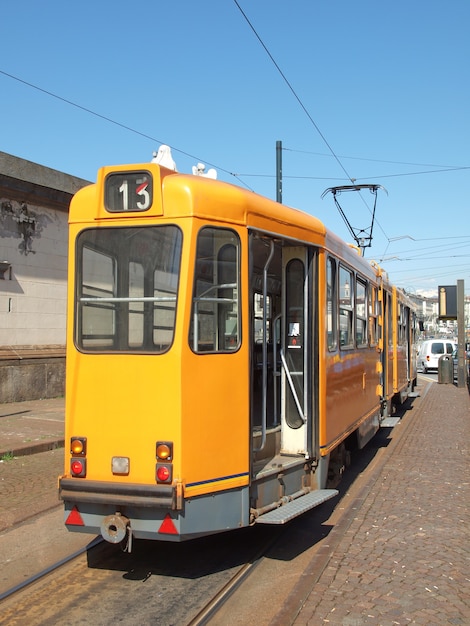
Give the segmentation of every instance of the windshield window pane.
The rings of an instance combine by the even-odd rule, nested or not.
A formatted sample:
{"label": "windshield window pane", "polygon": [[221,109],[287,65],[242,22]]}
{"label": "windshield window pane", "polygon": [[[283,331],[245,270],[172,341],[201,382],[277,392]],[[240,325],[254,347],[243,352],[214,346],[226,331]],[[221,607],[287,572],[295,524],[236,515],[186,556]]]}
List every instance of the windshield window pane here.
{"label": "windshield window pane", "polygon": [[77,239],[77,279],[76,302],[75,339],[78,348],[86,351],[125,352],[166,352],[173,342],[180,264],[182,236],[180,230],[174,226],[102,229],[90,229],[82,232]]}

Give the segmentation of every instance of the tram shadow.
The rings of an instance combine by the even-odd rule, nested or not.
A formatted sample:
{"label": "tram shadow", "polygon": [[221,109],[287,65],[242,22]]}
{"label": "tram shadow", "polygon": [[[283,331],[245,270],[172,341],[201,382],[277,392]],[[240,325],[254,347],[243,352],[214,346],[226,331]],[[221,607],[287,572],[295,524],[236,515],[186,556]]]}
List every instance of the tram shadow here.
{"label": "tram shadow", "polygon": [[342,514],[350,505],[350,500],[354,499],[354,493],[358,492],[371,475],[380,471],[385,452],[392,440],[394,428],[411,415],[415,398],[411,397],[406,399],[404,403],[395,407],[390,426],[382,426],[379,430],[363,449],[352,451],[350,465],[346,468],[339,483],[335,488],[339,491],[337,496],[292,521],[286,528],[288,535],[283,542],[278,544],[270,556],[284,560],[294,560],[301,554],[328,537]]}
{"label": "tram shadow", "polygon": [[145,581],[151,577],[198,579],[229,571],[244,565],[255,559],[260,550],[260,546],[266,546],[277,540],[282,530],[264,526],[253,527],[240,529],[178,543],[164,542],[150,540],[134,539],[131,553],[125,552],[118,546],[103,542],[87,552],[87,566],[91,569],[123,571],[123,579],[131,581]]}

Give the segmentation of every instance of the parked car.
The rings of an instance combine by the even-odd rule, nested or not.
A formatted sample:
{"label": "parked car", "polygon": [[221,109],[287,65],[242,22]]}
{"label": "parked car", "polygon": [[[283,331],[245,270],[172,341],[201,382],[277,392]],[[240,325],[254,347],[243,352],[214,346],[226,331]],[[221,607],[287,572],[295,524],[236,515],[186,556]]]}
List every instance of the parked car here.
{"label": "parked car", "polygon": [[[470,350],[465,350],[465,372],[466,380],[469,381],[470,379]],[[454,379],[458,378],[458,350],[457,348],[452,352],[453,367],[454,375]]]}
{"label": "parked car", "polygon": [[430,340],[425,340],[422,344],[418,353],[417,362],[417,366],[423,373],[427,373],[431,369],[437,370],[440,357],[445,354],[451,355],[457,348],[457,344],[453,341],[442,339],[432,339]]}

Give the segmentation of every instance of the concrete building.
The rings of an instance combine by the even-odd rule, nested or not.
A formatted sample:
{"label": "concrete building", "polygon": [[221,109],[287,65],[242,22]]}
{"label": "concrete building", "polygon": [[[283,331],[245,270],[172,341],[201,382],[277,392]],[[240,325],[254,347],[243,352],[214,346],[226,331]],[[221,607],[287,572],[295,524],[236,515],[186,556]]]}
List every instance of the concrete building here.
{"label": "concrete building", "polygon": [[[418,320],[423,324],[423,330],[421,338],[438,337],[457,337],[458,331],[457,320],[439,320],[439,305],[437,296],[433,297],[425,297],[408,292],[407,294],[416,306]],[[470,341],[470,296],[464,296],[464,316],[465,338],[466,343]]]}
{"label": "concrete building", "polygon": [[41,398],[56,397],[64,393],[65,340],[67,273],[68,217],[70,201],[74,193],[89,182],[13,156],[0,151],[0,402],[10,402]]}

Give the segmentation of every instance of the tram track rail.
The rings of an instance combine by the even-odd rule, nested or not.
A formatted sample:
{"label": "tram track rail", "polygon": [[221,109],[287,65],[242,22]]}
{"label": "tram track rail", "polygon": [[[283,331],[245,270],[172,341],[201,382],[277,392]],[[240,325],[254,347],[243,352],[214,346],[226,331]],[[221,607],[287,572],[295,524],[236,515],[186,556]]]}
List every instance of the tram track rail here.
{"label": "tram track rail", "polygon": [[254,558],[242,566],[233,576],[207,603],[186,626],[203,626],[209,623],[211,618],[216,614],[232,595],[254,572],[257,567],[265,557],[269,549],[278,541],[280,536],[283,534],[282,528],[273,540],[272,539],[261,548]]}
{"label": "tram track rail", "polygon": [[7,599],[11,598],[15,595],[27,589],[28,587],[46,577],[81,556],[89,550],[103,543],[104,540],[98,536],[92,542],[61,559],[14,586],[1,593],[0,594],[0,602]]}
{"label": "tram track rail", "polygon": [[[207,554],[210,565],[200,561],[188,573],[188,562],[198,561],[188,554],[190,544],[171,546],[165,543],[166,553],[155,550],[148,561],[148,542],[142,542],[139,556],[129,555],[98,537],[85,547],[60,560],[3,593],[0,598],[4,618],[19,624],[33,623],[37,624],[56,623],[80,624],[85,619],[96,619],[100,623],[111,623],[126,610],[134,617],[124,618],[124,623],[148,623],[158,617],[168,622],[199,626],[207,623],[238,587],[250,577],[284,529],[278,529],[261,544],[254,541],[247,546],[246,537],[241,539],[244,546],[244,554],[240,555],[236,544],[225,540],[226,550],[220,559],[220,543],[211,538],[196,552],[199,556]],[[159,570],[158,557],[163,562],[173,559],[170,572]],[[171,622],[173,614],[172,606],[177,601],[180,614]],[[97,615],[93,602],[99,597],[101,616]],[[147,613],[141,617],[139,611],[147,605]],[[122,607],[116,602],[116,596],[124,601]],[[162,595],[159,590],[168,587],[168,592]],[[181,585],[187,589],[187,593],[178,589]],[[156,542],[150,542],[150,547],[155,548]],[[79,614],[75,609],[77,605],[81,607]],[[82,560],[85,553],[87,562]],[[139,593],[144,599],[139,601]]]}

